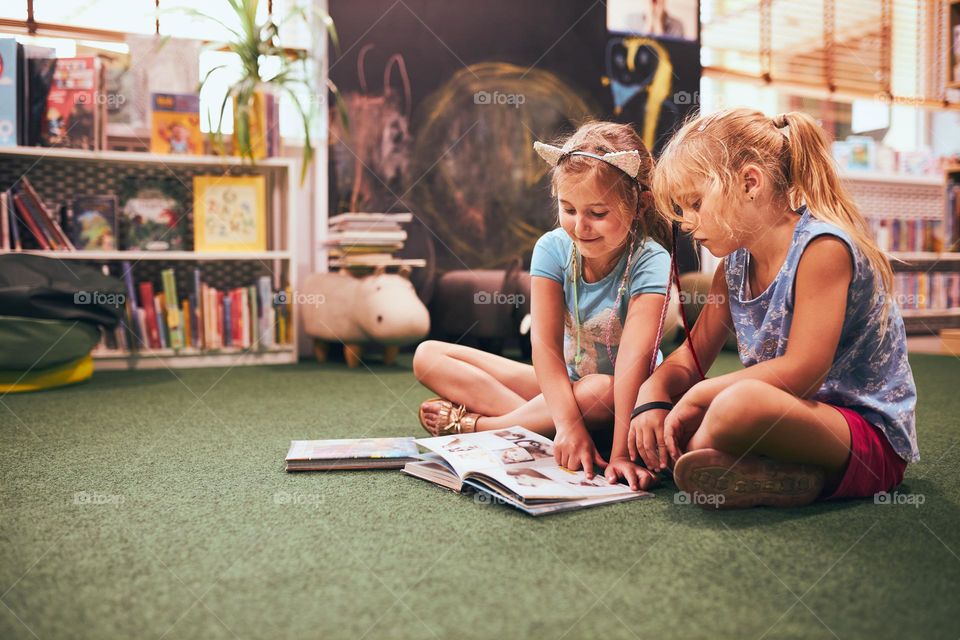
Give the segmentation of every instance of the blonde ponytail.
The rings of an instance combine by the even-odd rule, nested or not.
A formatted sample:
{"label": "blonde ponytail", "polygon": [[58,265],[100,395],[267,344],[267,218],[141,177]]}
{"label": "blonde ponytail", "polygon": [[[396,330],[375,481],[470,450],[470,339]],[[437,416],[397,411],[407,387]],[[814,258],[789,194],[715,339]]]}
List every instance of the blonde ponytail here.
{"label": "blonde ponytail", "polygon": [[790,112],[773,118],[773,125],[778,128],[787,127],[786,160],[789,164],[787,182],[790,186],[788,196],[792,207],[796,208],[804,203],[818,219],[828,222],[844,230],[857,246],[879,277],[882,290],[878,287],[877,295],[883,295],[884,305],[881,324],[881,333],[885,332],[889,313],[889,304],[893,289],[893,271],[888,259],[875,243],[865,219],[844,186],[835,167],[828,139],[822,129],[812,117],[800,112]]}

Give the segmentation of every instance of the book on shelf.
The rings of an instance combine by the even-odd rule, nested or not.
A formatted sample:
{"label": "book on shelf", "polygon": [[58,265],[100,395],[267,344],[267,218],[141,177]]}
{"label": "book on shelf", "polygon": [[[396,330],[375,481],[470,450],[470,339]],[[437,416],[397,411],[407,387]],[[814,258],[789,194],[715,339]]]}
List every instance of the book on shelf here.
{"label": "book on shelf", "polygon": [[89,195],[75,197],[67,206],[67,228],[68,236],[77,250],[102,250],[107,251],[117,249],[118,198],[112,195]]}
{"label": "book on shelf", "polygon": [[21,62],[22,54],[22,46],[13,38],[0,38],[0,147],[11,147],[23,143],[22,118],[21,109],[23,77],[23,70]]}
{"label": "book on shelf", "polygon": [[41,122],[40,145],[52,147],[66,147],[93,150],[105,148],[105,101],[100,99],[103,83],[101,61],[95,56],[56,59],[51,87],[47,96],[46,110]]}
{"label": "book on shelf", "polygon": [[361,469],[400,469],[405,465],[418,459],[418,449],[413,437],[395,437],[393,438],[372,438],[321,440],[292,440],[285,460],[287,471],[307,471]]}
{"label": "book on shelf", "polygon": [[867,222],[878,247],[884,252],[938,252],[943,250],[944,244],[943,220],[939,218],[927,217],[885,217],[867,216]]}
{"label": "book on shelf", "polygon": [[894,274],[894,297],[902,310],[925,310],[946,311],[960,308],[960,272],[907,272]]}
{"label": "book on shelf", "polygon": [[121,179],[119,199],[122,223],[126,233],[122,235],[121,248],[154,251],[179,250],[190,250],[185,222],[191,203],[189,191],[178,178],[144,178],[137,176],[128,176]]}
{"label": "book on shelf", "polygon": [[129,262],[125,261],[120,264],[121,273],[117,274],[125,281],[128,295],[125,301],[124,320],[117,329],[106,332],[97,353],[105,354],[117,349],[132,353],[170,349],[175,353],[214,352],[224,349],[240,351],[259,351],[292,345],[290,318],[289,290],[274,290],[269,276],[261,276],[255,283],[223,290],[204,283],[199,267],[195,268],[188,279],[181,279],[180,283],[187,282],[194,289],[186,295],[178,285],[177,270],[173,268],[162,269],[159,284],[149,280],[136,281]]}
{"label": "book on shelf", "polygon": [[204,138],[200,128],[199,108],[200,110],[199,94],[183,94],[153,93],[152,98],[150,149],[151,153],[166,154],[193,155],[202,154],[204,149]]}
{"label": "book on shelf", "polygon": [[[37,248],[45,250],[72,251],[76,249],[63,229],[56,214],[50,210],[39,196],[27,176],[21,176],[16,185],[6,192],[7,214],[7,223],[2,234],[10,239],[4,241],[4,245],[9,243],[12,248]],[[21,244],[21,239],[27,239],[26,245]]]}
{"label": "book on shelf", "polygon": [[533,515],[540,515],[653,496],[650,492],[632,491],[626,484],[610,484],[602,474],[588,479],[583,471],[571,472],[559,466],[554,460],[553,441],[519,426],[508,429],[417,439],[417,444],[431,452],[420,460],[408,463],[402,470],[406,474],[426,480],[457,492],[468,490],[476,491]]}

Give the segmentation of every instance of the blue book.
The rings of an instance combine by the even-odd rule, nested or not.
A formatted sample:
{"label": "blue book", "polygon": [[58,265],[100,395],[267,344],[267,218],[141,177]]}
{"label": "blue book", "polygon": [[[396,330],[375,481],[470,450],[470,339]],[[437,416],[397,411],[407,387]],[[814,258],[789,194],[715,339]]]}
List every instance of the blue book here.
{"label": "blue book", "polygon": [[21,80],[20,76],[22,48],[14,38],[0,38],[0,147],[9,147],[16,146],[21,136],[20,128],[21,120],[20,110],[21,106]]}
{"label": "blue book", "polygon": [[230,346],[232,341],[231,338],[232,327],[231,300],[228,294],[225,294],[223,300],[224,335],[223,340],[224,346]]}
{"label": "blue book", "polygon": [[123,271],[123,277],[127,291],[127,295],[126,304],[128,312],[127,328],[133,338],[130,342],[131,350],[135,351],[146,345],[146,337],[140,334],[138,323],[139,314],[136,299],[136,293],[132,277],[132,267],[129,261],[121,261],[121,268]]}

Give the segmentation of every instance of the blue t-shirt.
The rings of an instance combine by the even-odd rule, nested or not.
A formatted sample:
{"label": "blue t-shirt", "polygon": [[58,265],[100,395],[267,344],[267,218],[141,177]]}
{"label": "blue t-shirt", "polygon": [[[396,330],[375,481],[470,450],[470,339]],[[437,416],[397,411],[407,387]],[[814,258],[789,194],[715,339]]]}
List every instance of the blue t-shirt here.
{"label": "blue t-shirt", "polygon": [[794,311],[794,284],[800,259],[810,242],[821,235],[835,236],[845,243],[853,258],[853,276],[847,292],[846,315],[832,365],[823,384],[813,397],[817,401],[856,410],[869,422],[881,429],[897,454],[908,463],[919,459],[915,425],[916,388],[907,355],[905,328],[899,308],[891,300],[886,333],[880,333],[883,298],[875,294],[878,276],[848,234],[835,225],[819,220],[803,206],[794,230],[792,242],[783,266],[768,288],[759,294],[750,291],[748,278],[750,255],[748,249],[737,249],[725,259],[725,277],[729,292],[729,305],[737,336],[739,354],[743,365],[747,367],[785,354]]}
{"label": "blue t-shirt", "polygon": [[[580,319],[580,346],[583,353],[580,363],[576,363],[577,338],[574,320],[573,267],[571,260],[572,239],[561,227],[543,235],[537,242],[533,252],[530,271],[532,276],[545,277],[562,284],[566,309],[564,315],[564,355],[569,377],[573,382],[591,373],[611,375],[615,372],[607,350],[606,341],[608,326],[611,351],[616,356],[626,317],[629,300],[636,295],[648,293],[665,294],[670,270],[670,255],[662,246],[650,239],[635,249],[628,281],[627,295],[623,296],[619,309],[614,310],[617,292],[626,268],[626,252],[611,272],[598,282],[588,283],[582,279],[582,268],[577,289]],[[658,348],[657,365],[664,357]]]}

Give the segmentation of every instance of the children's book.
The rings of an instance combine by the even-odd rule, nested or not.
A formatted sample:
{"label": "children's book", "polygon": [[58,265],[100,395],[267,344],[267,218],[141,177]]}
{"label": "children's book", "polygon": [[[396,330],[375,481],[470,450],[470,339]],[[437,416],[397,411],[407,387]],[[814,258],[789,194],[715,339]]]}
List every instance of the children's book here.
{"label": "children's book", "polygon": [[413,438],[407,437],[379,438],[324,440],[292,441],[286,457],[286,471],[298,471],[377,468],[382,469],[398,469],[418,458],[418,450]]}
{"label": "children's book", "polygon": [[23,133],[21,129],[22,120],[21,111],[24,107],[22,101],[22,46],[18,44],[14,38],[0,38],[0,146],[4,147],[15,146],[22,141]]}
{"label": "children's book", "polygon": [[459,492],[469,489],[478,491],[496,501],[511,505],[531,515],[540,515],[653,496],[649,492],[633,491],[625,484],[611,484],[600,474],[588,480],[583,471],[571,472],[556,464],[551,440],[517,425],[509,429],[418,439],[416,443],[430,452],[419,460],[404,465],[403,472]]}
{"label": "children's book", "polygon": [[93,196],[78,196],[73,200],[71,209],[69,238],[78,250],[116,250],[118,203],[116,196],[108,195],[95,195]]}
{"label": "children's book", "polygon": [[42,124],[40,141],[42,146],[71,147],[92,150],[100,148],[102,119],[98,101],[98,97],[101,87],[101,68],[98,57],[57,58],[51,89],[47,97],[47,105]]}
{"label": "children's book", "polygon": [[203,135],[200,128],[199,105],[199,94],[178,94],[156,93],[152,95],[152,112],[150,150],[154,153],[199,155],[203,153]]}
{"label": "children's book", "polygon": [[190,249],[184,220],[189,208],[189,197],[181,181],[170,178],[154,179],[129,176],[121,181],[120,205],[125,234],[120,234],[124,241],[122,248],[157,251]]}

